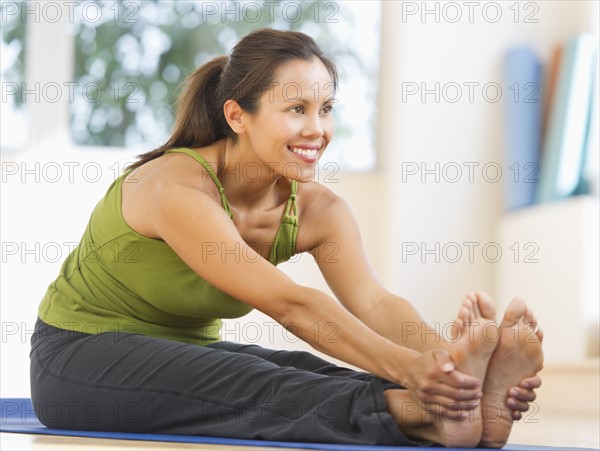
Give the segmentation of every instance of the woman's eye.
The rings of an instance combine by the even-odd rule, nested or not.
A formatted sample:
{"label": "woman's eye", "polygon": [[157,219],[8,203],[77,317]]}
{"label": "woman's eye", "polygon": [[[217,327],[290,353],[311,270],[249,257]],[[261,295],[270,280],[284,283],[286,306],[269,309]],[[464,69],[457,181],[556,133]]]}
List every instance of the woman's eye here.
{"label": "woman's eye", "polygon": [[296,113],[302,113],[303,111],[303,107],[301,106],[298,106],[294,107],[290,110]]}
{"label": "woman's eye", "polygon": [[333,106],[332,105],[328,105],[326,106],[322,109],[323,113],[327,114],[331,112],[333,110]]}

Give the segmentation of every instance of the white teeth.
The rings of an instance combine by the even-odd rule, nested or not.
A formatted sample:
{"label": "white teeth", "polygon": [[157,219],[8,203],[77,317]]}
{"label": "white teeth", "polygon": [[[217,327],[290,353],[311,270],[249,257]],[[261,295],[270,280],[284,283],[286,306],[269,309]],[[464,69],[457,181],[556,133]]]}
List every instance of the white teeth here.
{"label": "white teeth", "polygon": [[317,150],[315,149],[309,150],[293,147],[289,147],[290,150],[295,153],[298,154],[305,156],[311,157],[315,157],[317,154]]}

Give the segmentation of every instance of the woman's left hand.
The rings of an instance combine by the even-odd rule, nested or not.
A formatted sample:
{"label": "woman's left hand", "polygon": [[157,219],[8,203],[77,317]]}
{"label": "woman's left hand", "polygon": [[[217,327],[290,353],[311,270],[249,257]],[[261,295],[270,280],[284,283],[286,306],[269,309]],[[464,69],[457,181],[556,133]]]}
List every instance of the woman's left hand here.
{"label": "woman's left hand", "polygon": [[512,411],[513,420],[517,421],[522,418],[522,412],[526,412],[529,408],[529,403],[536,399],[536,394],[534,390],[540,387],[542,382],[540,377],[536,375],[522,380],[519,386],[510,388],[506,402],[507,407],[511,409]]}

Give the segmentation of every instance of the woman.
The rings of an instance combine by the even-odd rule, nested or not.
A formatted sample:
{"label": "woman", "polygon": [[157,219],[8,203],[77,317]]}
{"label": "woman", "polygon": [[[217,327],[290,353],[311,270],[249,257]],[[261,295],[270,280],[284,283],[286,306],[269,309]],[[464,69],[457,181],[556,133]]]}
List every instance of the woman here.
{"label": "woman", "polygon": [[[486,293],[471,294],[463,303],[449,343],[429,329],[408,302],[384,290],[373,275],[362,249],[358,229],[346,203],[324,187],[312,181],[316,164],[334,135],[332,109],[337,82],[336,68],[308,35],[264,29],[249,34],[236,45],[230,57],[215,58],[189,76],[179,100],[174,133],[164,146],[144,155],[115,180],[93,212],[78,248],[70,255],[42,301],[32,342],[31,363],[32,397],[38,418],[46,425],[59,428],[160,433],[340,443],[403,444],[434,442],[449,446],[503,446],[513,422],[534,398],[542,357],[539,333],[530,334],[526,326],[536,321],[519,299],[512,302],[499,327],[494,321],[494,307]],[[365,373],[337,367],[309,353],[280,351],[219,341],[220,318],[241,317],[254,308],[259,309],[322,352],[364,369]],[[320,291],[297,285],[274,266],[300,252],[311,252],[340,303]],[[402,333],[405,324],[417,325],[419,334]],[[491,420],[485,414],[492,406],[498,414]]]}

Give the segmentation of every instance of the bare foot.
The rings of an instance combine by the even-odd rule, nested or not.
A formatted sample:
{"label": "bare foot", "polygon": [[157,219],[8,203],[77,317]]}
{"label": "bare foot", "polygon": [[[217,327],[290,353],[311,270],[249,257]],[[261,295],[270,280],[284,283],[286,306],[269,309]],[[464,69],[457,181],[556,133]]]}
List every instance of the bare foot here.
{"label": "bare foot", "polygon": [[[410,437],[432,441],[447,447],[474,447],[480,442],[483,430],[481,409],[478,403],[471,403],[470,410],[457,410],[457,406],[449,406],[441,413],[434,413],[429,406],[424,406],[417,401],[405,390],[388,390],[384,392],[390,412],[406,435]],[[476,377],[484,382],[488,364],[496,346],[499,334],[497,324],[490,320],[483,318],[478,305],[467,298],[463,302],[456,320],[453,324],[451,342],[447,348],[459,371]]]}
{"label": "bare foot", "polygon": [[[499,336],[497,323],[483,315],[478,302],[474,302],[468,297],[463,302],[453,328],[453,334],[449,351],[459,371],[484,381],[490,360],[497,345]],[[483,429],[481,408],[478,404],[473,410],[469,411],[469,415],[466,420],[449,424],[446,428],[446,432],[453,446],[460,446],[469,447],[477,445],[482,436]],[[490,315],[493,303],[487,306],[486,315]],[[466,431],[470,440],[466,442],[461,441]]]}
{"label": "bare foot", "polygon": [[[526,412],[529,408],[529,403],[535,400],[536,396],[535,389],[540,387],[541,383],[541,378],[537,375],[523,379],[519,384],[509,389],[509,394],[506,404],[512,411],[513,420],[517,421],[522,418],[522,412]],[[496,320],[496,311],[495,304],[490,295],[484,291],[470,292],[467,296],[472,302],[477,303],[484,318]],[[525,319],[527,323],[532,323],[537,324],[537,320],[531,311],[527,309]],[[540,329],[537,334],[541,342],[543,338],[542,331]]]}
{"label": "bare foot", "polygon": [[478,291],[475,293],[473,292],[468,294],[467,297],[469,299],[475,304],[477,304],[481,313],[484,318],[491,320],[496,321],[496,309],[494,301],[488,293],[484,291]]}
{"label": "bare foot", "polygon": [[506,444],[511,430],[513,421],[512,412],[506,405],[507,394],[510,387],[517,385],[524,378],[535,375],[542,368],[543,356],[541,345],[542,336],[539,330],[532,312],[528,310],[523,300],[515,298],[508,307],[500,326],[500,339],[497,347],[493,354],[489,364],[483,390],[484,394],[481,407],[483,418],[483,432],[480,446],[491,448],[501,448]]}

